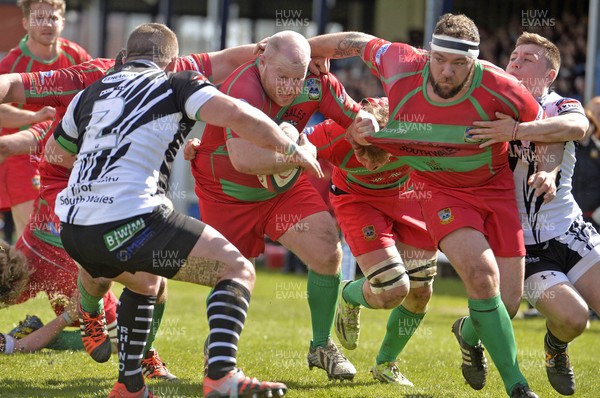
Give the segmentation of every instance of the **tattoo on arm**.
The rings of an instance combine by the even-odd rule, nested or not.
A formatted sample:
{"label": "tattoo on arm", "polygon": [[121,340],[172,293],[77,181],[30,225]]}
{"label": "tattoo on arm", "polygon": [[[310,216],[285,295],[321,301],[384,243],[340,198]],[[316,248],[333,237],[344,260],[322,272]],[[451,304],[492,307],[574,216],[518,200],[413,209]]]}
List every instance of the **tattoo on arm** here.
{"label": "tattoo on arm", "polygon": [[367,41],[363,35],[355,33],[349,35],[338,43],[334,51],[333,58],[343,58],[353,56],[360,56],[362,53],[368,41]]}

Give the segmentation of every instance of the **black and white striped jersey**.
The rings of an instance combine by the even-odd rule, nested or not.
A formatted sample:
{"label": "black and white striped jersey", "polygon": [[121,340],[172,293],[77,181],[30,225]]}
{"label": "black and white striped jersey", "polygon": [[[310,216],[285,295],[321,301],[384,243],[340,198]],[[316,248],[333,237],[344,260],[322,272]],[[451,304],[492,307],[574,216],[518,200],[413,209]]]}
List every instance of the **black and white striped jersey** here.
{"label": "black and white striped jersey", "polygon": [[149,61],[135,61],[125,65],[119,71],[109,74],[80,93],[73,99],[59,127],[55,130],[54,137],[59,144],[68,151],[77,155],[67,188],[58,195],[55,210],[61,221],[78,225],[94,225],[122,219],[150,212],[165,201],[165,192],[172,162],[197,118],[197,113],[201,106],[213,97],[218,91],[203,75],[193,72],[179,72],[168,76],[155,64]]}
{"label": "black and white striped jersey", "polygon": [[[548,203],[543,203],[543,197],[534,197],[534,190],[528,183],[529,177],[537,171],[535,157],[550,159],[547,153],[541,153],[533,142],[525,141],[510,142],[509,154],[513,159],[512,163],[514,167],[513,173],[515,185],[517,203],[520,215],[526,246],[548,241],[563,234],[570,228],[574,220],[581,215],[581,211],[572,194],[572,179],[575,163],[575,145],[573,141],[565,142],[562,160],[556,180],[557,191],[554,199]],[[563,97],[554,92],[549,92],[539,99],[547,117],[557,117],[569,113],[578,113],[585,116],[585,112],[579,101],[574,99]]]}

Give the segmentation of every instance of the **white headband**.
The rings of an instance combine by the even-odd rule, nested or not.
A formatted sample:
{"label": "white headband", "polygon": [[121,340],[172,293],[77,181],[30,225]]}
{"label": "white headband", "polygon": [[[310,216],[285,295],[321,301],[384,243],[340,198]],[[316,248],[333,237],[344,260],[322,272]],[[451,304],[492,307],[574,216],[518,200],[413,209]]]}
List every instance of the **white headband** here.
{"label": "white headband", "polygon": [[479,43],[475,42],[448,36],[446,35],[432,35],[431,50],[436,51],[465,55],[466,57],[477,58],[479,54]]}

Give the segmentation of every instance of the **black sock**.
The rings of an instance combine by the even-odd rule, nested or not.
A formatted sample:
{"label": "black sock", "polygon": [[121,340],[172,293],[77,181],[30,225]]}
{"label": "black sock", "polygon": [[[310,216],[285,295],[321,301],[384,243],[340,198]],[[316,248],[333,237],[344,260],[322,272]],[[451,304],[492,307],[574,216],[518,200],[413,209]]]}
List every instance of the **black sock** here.
{"label": "black sock", "polygon": [[124,384],[129,392],[135,392],[140,390],[144,385],[144,381],[140,365],[143,355],[144,349],[151,325],[154,308],[157,296],[147,296],[135,293],[125,288],[119,299],[117,310],[119,372],[118,381]]}
{"label": "black sock", "polygon": [[214,288],[207,301],[207,313],[210,332],[209,341],[208,377],[214,380],[220,379],[236,367],[237,345],[247,314],[250,298],[250,293],[246,287],[232,280],[224,280],[217,284]]}
{"label": "black sock", "polygon": [[547,345],[551,348],[556,351],[564,351],[567,347],[568,343],[560,340],[553,335],[549,329],[547,329],[547,333],[545,338],[546,340]]}

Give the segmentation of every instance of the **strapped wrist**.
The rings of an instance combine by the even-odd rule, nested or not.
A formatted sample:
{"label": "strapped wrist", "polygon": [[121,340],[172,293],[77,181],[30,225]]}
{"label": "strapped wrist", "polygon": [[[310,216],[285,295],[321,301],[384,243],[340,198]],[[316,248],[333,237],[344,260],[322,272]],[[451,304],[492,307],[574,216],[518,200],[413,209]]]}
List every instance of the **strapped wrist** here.
{"label": "strapped wrist", "polygon": [[67,326],[71,325],[73,322],[73,320],[69,315],[67,311],[65,311],[61,314],[66,323]]}
{"label": "strapped wrist", "polygon": [[512,135],[512,139],[510,140],[514,141],[517,140],[517,136],[518,130],[520,124],[518,120],[516,120],[514,125],[513,128]]}

